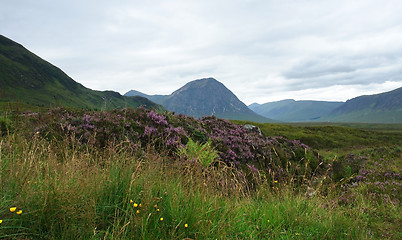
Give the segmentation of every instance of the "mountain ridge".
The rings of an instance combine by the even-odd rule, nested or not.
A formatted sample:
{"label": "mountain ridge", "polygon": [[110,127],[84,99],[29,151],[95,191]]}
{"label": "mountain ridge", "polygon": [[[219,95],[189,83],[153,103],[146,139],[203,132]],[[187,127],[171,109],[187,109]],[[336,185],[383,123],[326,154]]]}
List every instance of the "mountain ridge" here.
{"label": "mountain ridge", "polygon": [[40,106],[47,106],[51,105],[56,106],[83,108],[88,109],[109,109],[129,107],[135,108],[141,105],[157,108],[162,107],[142,97],[126,97],[117,92],[111,91],[98,91],[87,88],[75,81],[59,68],[55,66],[31,52],[20,44],[4,36],[0,35],[0,85],[2,86],[0,90],[0,101],[20,101],[28,104]]}
{"label": "mountain ridge", "polygon": [[360,96],[347,100],[344,104],[333,110],[326,120],[332,121],[345,122],[381,123],[402,123],[402,87],[390,91],[377,94]]}
{"label": "mountain ridge", "polygon": [[166,97],[170,95],[150,95],[134,90],[130,90],[123,95],[126,96],[139,96],[144,97],[148,99],[153,102],[158,103],[156,104],[161,104]]}
{"label": "mountain ridge", "polygon": [[364,95],[353,98],[346,101],[344,105],[334,110],[334,113],[344,113],[353,111],[357,109],[361,110],[367,108],[378,110],[383,110],[402,109],[402,87],[390,91],[371,95]]}
{"label": "mountain ridge", "polygon": [[342,122],[381,123],[402,123],[402,88],[398,88],[390,91],[376,94],[359,96],[348,100],[344,102],[318,101],[308,100],[299,100],[287,99],[273,102],[269,102],[262,104],[254,103],[248,106],[250,109],[266,117],[281,121],[290,122]]}
{"label": "mountain ridge", "polygon": [[342,104],[341,102],[328,102],[324,101],[302,100],[287,99],[279,101],[271,102],[262,104],[254,103],[248,106],[250,109],[263,116],[271,118],[277,120],[288,122],[298,122],[319,120],[321,118],[330,114],[331,111]]}

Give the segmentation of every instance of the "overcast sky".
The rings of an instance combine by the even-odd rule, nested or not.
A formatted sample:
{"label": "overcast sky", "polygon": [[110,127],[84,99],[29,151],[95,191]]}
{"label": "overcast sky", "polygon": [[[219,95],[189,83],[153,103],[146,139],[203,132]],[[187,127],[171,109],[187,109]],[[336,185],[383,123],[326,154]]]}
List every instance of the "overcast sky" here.
{"label": "overcast sky", "polygon": [[75,80],[87,87],[98,90],[114,90],[123,94],[132,89],[149,94],[169,94],[191,80],[208,77],[215,77],[247,104],[268,102],[291,98],[298,100],[320,100],[343,101],[361,95],[378,93],[402,87],[402,0],[396,0],[192,0],[127,0],[123,1],[97,0],[0,0],[0,34],[20,43],[31,51],[60,68]]}

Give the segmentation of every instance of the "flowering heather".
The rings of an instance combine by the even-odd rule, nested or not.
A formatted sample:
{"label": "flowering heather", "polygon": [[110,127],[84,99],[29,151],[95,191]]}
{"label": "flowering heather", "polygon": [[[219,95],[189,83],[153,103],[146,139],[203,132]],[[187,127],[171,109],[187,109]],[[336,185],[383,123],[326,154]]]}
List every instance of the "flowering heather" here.
{"label": "flowering heather", "polygon": [[376,202],[384,204],[392,204],[398,206],[400,205],[402,198],[401,194],[402,190],[402,178],[400,173],[392,166],[398,165],[395,159],[388,159],[380,158],[377,160],[372,159],[370,162],[368,157],[357,157],[354,155],[347,155],[348,160],[355,159],[349,162],[361,162],[361,166],[347,183],[342,186],[342,194],[339,198],[340,203],[345,204],[352,204],[359,192],[369,199]]}
{"label": "flowering heather", "polygon": [[[271,172],[275,173],[273,177],[277,179],[282,178],[289,174],[294,175],[296,180],[307,172],[311,174],[312,169],[316,169],[319,165],[319,161],[309,149],[307,146],[297,141],[291,141],[283,137],[275,137],[263,136],[255,131],[247,131],[243,126],[234,124],[226,120],[220,119],[213,117],[205,117],[200,120],[209,138],[211,138],[213,146],[219,150],[221,159],[225,162],[237,166],[247,164],[254,167],[247,167],[254,172],[256,167],[267,172]],[[307,161],[308,169],[304,169]],[[288,167],[293,164],[293,167]]]}
{"label": "flowering heather", "polygon": [[210,140],[212,147],[217,150],[221,161],[238,168],[242,168],[250,172],[255,172],[259,170],[269,173],[272,178],[279,179],[291,174],[296,181],[307,174],[311,174],[319,165],[319,161],[308,147],[299,141],[291,141],[282,137],[273,137],[263,136],[259,132],[247,130],[241,125],[237,125],[229,121],[212,117],[205,117],[199,120],[183,115],[175,115],[171,113],[160,113],[150,110],[140,108],[136,110],[128,109],[116,110],[108,112],[99,112],[69,111],[62,109],[54,109],[43,115],[34,116],[39,123],[39,127],[35,128],[35,132],[39,132],[42,136],[49,138],[53,137],[60,138],[67,136],[72,136],[82,144],[88,144],[94,147],[103,148],[109,143],[128,141],[138,148],[151,144],[158,151],[164,151],[171,155],[176,155],[179,147],[187,144],[189,138],[200,143],[204,143]]}
{"label": "flowering heather", "polygon": [[161,115],[156,112],[152,110],[151,110],[147,113],[147,117],[155,123],[159,125],[166,126],[168,125],[168,122],[166,121],[166,117],[162,115]]}

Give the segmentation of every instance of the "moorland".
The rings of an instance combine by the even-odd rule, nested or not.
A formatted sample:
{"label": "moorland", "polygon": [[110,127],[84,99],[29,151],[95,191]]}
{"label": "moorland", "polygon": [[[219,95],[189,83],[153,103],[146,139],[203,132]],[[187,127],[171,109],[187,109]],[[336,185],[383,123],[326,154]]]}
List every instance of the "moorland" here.
{"label": "moorland", "polygon": [[157,109],[142,108],[100,111],[78,109],[33,107],[26,104],[3,102],[0,118],[0,238],[7,239],[401,239],[401,193],[402,125],[313,123],[279,124],[224,120],[211,116],[198,119]]}
{"label": "moorland", "polygon": [[[284,123],[259,115],[252,111],[221,83],[212,78],[192,81],[168,96],[156,95],[124,96],[112,91],[95,91],[81,85],[59,69],[8,38],[0,36],[0,239],[401,239],[401,196],[402,124],[391,124],[401,122],[401,89],[372,96],[362,96],[343,103],[337,111],[340,123],[320,122],[324,117],[317,118],[315,109],[302,117],[291,109],[292,121],[315,119],[313,122]],[[306,113],[313,109],[305,105],[296,107]]]}

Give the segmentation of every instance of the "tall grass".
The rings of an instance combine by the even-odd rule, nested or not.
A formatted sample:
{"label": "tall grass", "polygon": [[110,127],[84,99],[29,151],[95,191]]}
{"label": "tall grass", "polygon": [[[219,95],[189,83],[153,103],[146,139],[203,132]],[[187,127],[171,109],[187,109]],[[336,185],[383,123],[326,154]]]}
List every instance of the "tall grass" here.
{"label": "tall grass", "polygon": [[[103,149],[93,149],[69,139],[48,141],[37,137],[30,139],[17,135],[8,135],[0,139],[0,217],[3,221],[0,225],[0,238],[13,239],[201,239],[365,239],[369,238],[368,220],[363,217],[333,203],[330,195],[324,196],[319,192],[309,197],[303,192],[295,193],[289,184],[278,182],[272,187],[272,183],[264,180],[263,175],[254,176],[256,180],[254,189],[245,188],[245,177],[240,171],[224,164],[204,165],[200,162],[174,158],[155,151],[151,147],[134,151],[127,143],[109,144]],[[10,206],[23,210],[20,215],[10,211]]]}
{"label": "tall grass", "polygon": [[[241,126],[235,126],[228,122],[206,117],[202,122],[185,117],[140,110],[136,112],[126,111],[107,113],[103,122],[83,112],[72,119],[67,111],[67,130],[75,126],[76,131],[56,131],[64,126],[51,114],[35,115],[25,114],[5,115],[0,120],[0,239],[374,239],[402,239],[400,205],[402,153],[399,134],[335,127],[295,127],[269,124],[259,125],[266,136],[283,135],[291,139],[266,137],[245,133]],[[237,152],[236,158],[241,164],[231,161],[231,149]],[[259,166],[255,157],[269,160]],[[312,144],[309,149],[300,138]],[[35,130],[42,125],[46,131]]]}

